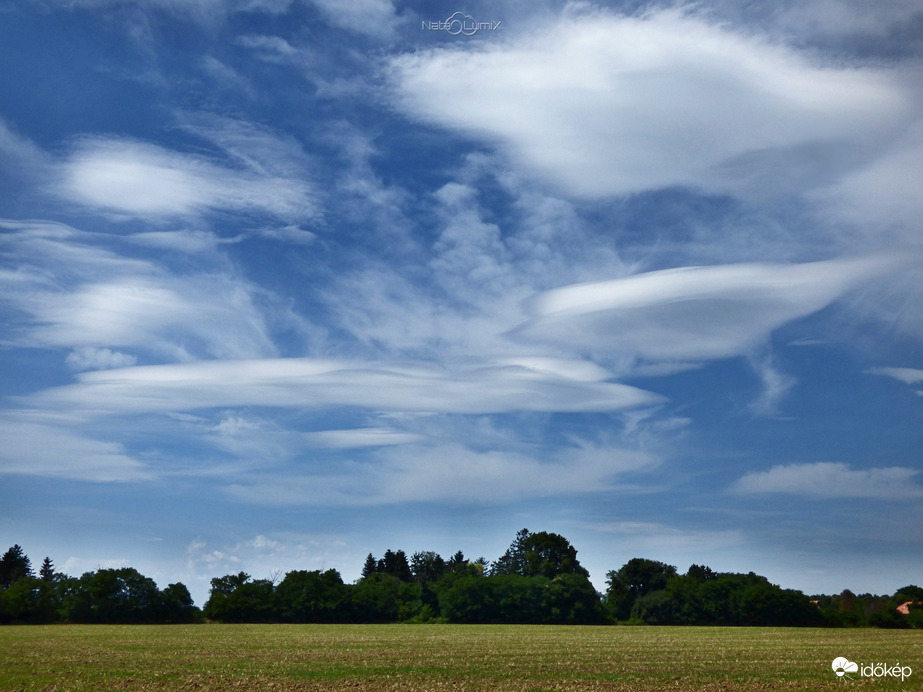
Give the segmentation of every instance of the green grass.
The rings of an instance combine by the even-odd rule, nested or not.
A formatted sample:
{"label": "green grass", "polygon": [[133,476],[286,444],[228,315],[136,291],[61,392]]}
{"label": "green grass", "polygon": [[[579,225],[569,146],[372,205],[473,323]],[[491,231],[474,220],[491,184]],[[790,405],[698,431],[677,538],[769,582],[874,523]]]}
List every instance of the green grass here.
{"label": "green grass", "polygon": [[[177,689],[320,690],[555,690],[874,690],[923,689],[923,631],[742,628],[608,627],[417,625],[205,625],[183,626],[55,626],[0,627],[0,690],[152,690]],[[881,663],[911,665],[915,672],[905,681],[877,678],[837,679],[829,664],[839,655],[862,664]]]}

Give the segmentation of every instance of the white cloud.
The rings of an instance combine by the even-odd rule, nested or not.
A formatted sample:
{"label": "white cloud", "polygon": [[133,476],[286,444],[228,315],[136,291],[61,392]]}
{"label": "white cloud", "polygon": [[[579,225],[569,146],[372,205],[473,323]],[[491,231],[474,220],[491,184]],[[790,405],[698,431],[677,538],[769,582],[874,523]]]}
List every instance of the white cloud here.
{"label": "white cloud", "polygon": [[195,254],[215,250],[220,243],[229,241],[220,239],[212,233],[201,231],[183,230],[181,231],[155,231],[136,233],[126,237],[126,241],[149,247],[183,253]]}
{"label": "white cloud", "polygon": [[78,371],[89,370],[99,370],[129,367],[135,365],[137,360],[135,356],[106,348],[88,347],[83,347],[74,350],[66,358],[66,364],[73,369]]}
{"label": "white cloud", "polygon": [[347,544],[338,536],[325,534],[311,535],[282,532],[269,535],[259,534],[232,544],[220,540],[217,545],[199,537],[186,545],[186,569],[193,573],[211,577],[221,574],[247,572],[255,579],[265,579],[283,575],[291,571],[325,569],[346,564],[353,560],[361,565],[362,555],[352,555]]}
{"label": "white cloud", "polygon": [[0,439],[4,440],[0,453],[0,474],[29,475],[70,479],[92,482],[135,482],[149,480],[154,477],[142,463],[128,455],[121,444],[88,438],[68,429],[55,425],[8,417],[0,422]]}
{"label": "white cloud", "polygon": [[750,363],[762,382],[763,390],[757,399],[750,404],[751,411],[758,415],[768,416],[777,415],[779,403],[796,383],[795,378],[779,370],[768,353],[758,357],[754,356],[749,359]]}
{"label": "white cloud", "polygon": [[[658,360],[681,361],[722,358],[746,354],[782,325],[820,310],[863,282],[911,266],[916,260],[912,254],[882,254],[801,264],[741,264],[706,267],[688,267],[650,272],[615,280],[568,286],[540,294],[533,302],[534,318],[516,331],[520,337],[589,348],[599,352]],[[777,389],[782,383],[768,383]]]}
{"label": "white cloud", "polygon": [[268,62],[285,63],[301,63],[304,59],[304,54],[281,37],[264,35],[247,35],[238,37],[234,42],[241,46],[256,51],[260,57]]}
{"label": "white cloud", "polygon": [[302,179],[265,173],[253,168],[229,168],[200,157],[168,150],[156,145],[123,139],[97,137],[82,140],[62,166],[60,179],[55,188],[57,194],[80,204],[105,212],[155,220],[180,216],[198,215],[207,211],[260,211],[295,222],[314,216],[315,211],[309,185]]}
{"label": "white cloud", "polygon": [[853,172],[811,195],[812,199],[822,204],[836,217],[855,226],[858,233],[864,233],[880,244],[883,236],[892,244],[919,244],[919,220],[923,211],[923,205],[916,182],[923,179],[923,120],[920,120],[888,147],[883,149],[878,158],[867,166]]}
{"label": "white cloud", "polygon": [[219,357],[274,355],[275,351],[262,318],[253,306],[252,296],[244,285],[226,276],[216,275],[181,279],[124,279],[84,285],[68,294],[56,296],[53,301],[34,308],[40,325],[29,331],[29,340],[48,345],[93,347],[100,344],[148,349],[178,360],[187,360],[197,352]]}
{"label": "white cloud", "polygon": [[98,355],[132,347],[176,361],[200,357],[253,357],[277,355],[270,334],[273,310],[271,298],[229,272],[217,256],[205,254],[210,241],[208,235],[173,233],[141,234],[141,238],[125,238],[126,243],[198,251],[203,265],[214,259],[215,272],[175,276],[153,261],[132,258],[96,246],[102,238],[61,225],[0,221],[0,226],[12,231],[0,237],[0,244],[6,248],[6,264],[16,269],[0,272],[0,288],[7,304],[24,314],[6,334],[8,342],[18,345],[76,348],[70,363],[84,362],[92,352]]}
{"label": "white cloud", "polygon": [[229,485],[228,492],[245,501],[269,504],[346,505],[353,506],[442,501],[454,502],[497,503],[533,498],[597,492],[618,488],[618,475],[654,468],[659,461],[650,455],[630,450],[585,446],[558,452],[550,460],[542,461],[529,455],[506,451],[475,451],[456,443],[385,450],[378,453],[376,460],[370,463],[348,463],[341,466],[339,472],[311,474],[294,478],[263,480]]}
{"label": "white cloud", "polygon": [[292,358],[280,359],[213,361],[172,365],[148,366],[82,373],[77,384],[46,390],[30,397],[42,406],[76,408],[89,414],[108,412],[131,413],[180,411],[201,408],[247,406],[286,407],[309,407],[350,406],[380,411],[415,413],[490,413],[514,411],[613,411],[658,404],[661,397],[635,387],[599,380],[587,381],[588,368],[577,369],[578,378],[566,376],[567,367],[552,374],[546,370],[505,364],[477,363],[453,369],[421,364]]}
{"label": "white cloud", "polygon": [[293,0],[68,0],[68,6],[92,9],[126,5],[151,10],[161,10],[184,18],[190,17],[202,23],[211,24],[224,17],[226,13],[241,12],[264,12],[270,14],[280,14],[289,10]]}
{"label": "white cloud", "polygon": [[878,367],[868,370],[870,374],[882,375],[894,378],[906,384],[915,384],[923,382],[923,370],[911,368],[889,367]]}
{"label": "white cloud", "polygon": [[693,560],[701,560],[703,554],[713,553],[725,548],[738,546],[746,542],[744,534],[740,529],[711,530],[707,529],[685,529],[654,522],[634,521],[617,521],[603,524],[586,524],[587,528],[606,534],[614,534],[619,536],[619,544],[623,552],[638,551],[649,551],[659,555],[666,552],[690,555]]}
{"label": "white cloud", "polygon": [[51,162],[50,157],[30,140],[11,129],[4,120],[0,118],[0,162],[6,171],[15,171],[18,178],[32,178],[40,171],[44,171]]}
{"label": "white cloud", "polygon": [[895,74],[879,69],[818,66],[796,50],[711,24],[691,14],[670,9],[634,18],[594,12],[565,15],[546,27],[507,41],[486,41],[468,49],[436,48],[399,56],[390,62],[397,100],[406,113],[499,144],[520,166],[578,196],[597,197],[679,185],[761,196],[778,192],[797,192],[825,183],[869,159],[874,148],[906,126],[911,109],[910,96]]}
{"label": "white cloud", "polygon": [[388,36],[393,33],[397,20],[392,0],[354,0],[350,2],[342,2],[338,0],[311,0],[328,18],[333,25],[358,33],[373,36]]}
{"label": "white cloud", "polygon": [[358,428],[360,429],[329,430],[307,433],[303,436],[308,444],[319,447],[338,449],[345,449],[399,445],[403,445],[423,440],[420,435],[384,428]]}
{"label": "white cloud", "polygon": [[895,34],[900,32],[902,26],[911,25],[923,16],[919,3],[914,0],[890,0],[886,3],[869,4],[863,0],[811,0],[807,2],[794,3],[784,9],[774,8],[774,17],[780,26],[793,33],[815,39],[819,36],[844,36],[854,39],[861,36],[869,36],[892,44],[898,40]]}
{"label": "white cloud", "polygon": [[[923,382],[923,370],[910,368],[886,367],[876,367],[866,371],[870,374],[885,376],[890,377],[906,384],[911,385],[918,384]],[[923,390],[917,390],[917,395],[923,396]]]}
{"label": "white cloud", "polygon": [[914,482],[920,471],[903,467],[855,469],[844,463],[820,462],[807,464],[776,465],[767,471],[747,473],[733,487],[737,492],[746,494],[767,493],[783,493],[822,498],[873,498],[887,500],[915,499],[923,497],[923,487]]}

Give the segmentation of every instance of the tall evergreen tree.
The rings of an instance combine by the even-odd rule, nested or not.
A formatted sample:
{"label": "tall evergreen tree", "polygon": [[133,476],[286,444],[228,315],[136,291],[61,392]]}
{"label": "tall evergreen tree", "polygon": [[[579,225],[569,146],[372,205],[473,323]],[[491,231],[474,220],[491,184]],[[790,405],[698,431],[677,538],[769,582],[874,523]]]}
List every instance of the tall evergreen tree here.
{"label": "tall evergreen tree", "polygon": [[531,534],[528,529],[524,528],[517,532],[516,537],[503,556],[493,563],[491,570],[491,575],[498,575],[515,574],[522,575],[525,571],[526,555],[526,544]]}
{"label": "tall evergreen tree", "polygon": [[394,551],[387,549],[383,557],[378,563],[378,572],[392,575],[402,581],[412,581],[413,577],[406,554],[403,550]]}
{"label": "tall evergreen tree", "polygon": [[43,581],[50,583],[54,582],[56,574],[52,560],[46,556],[39,571],[39,578]]}
{"label": "tall evergreen tree", "polygon": [[361,579],[367,579],[376,573],[378,564],[372,553],[369,553],[365,561],[361,574]]}
{"label": "tall evergreen tree", "polygon": [[446,572],[446,564],[444,559],[434,551],[421,551],[413,554],[410,561],[411,565],[411,569],[415,579],[419,582],[435,582]]}
{"label": "tall evergreen tree", "polygon": [[7,551],[0,560],[0,587],[7,588],[18,579],[25,577],[30,577],[34,576],[29,558],[24,552],[21,546],[16,544]]}

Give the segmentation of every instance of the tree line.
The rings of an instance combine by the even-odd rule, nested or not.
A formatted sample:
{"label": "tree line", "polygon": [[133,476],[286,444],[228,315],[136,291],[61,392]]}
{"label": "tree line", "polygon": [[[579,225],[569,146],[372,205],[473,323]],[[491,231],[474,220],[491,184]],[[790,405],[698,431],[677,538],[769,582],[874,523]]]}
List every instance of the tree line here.
{"label": "tree line", "polygon": [[598,593],[577,558],[577,552],[563,535],[521,529],[505,553],[492,563],[483,558],[470,560],[460,551],[447,559],[432,551],[417,552],[408,557],[404,551],[387,549],[381,558],[368,554],[358,581],[346,584],[337,570],[290,571],[283,578],[255,579],[245,572],[212,578],[209,598],[201,610],[195,606],[187,588],[180,582],[159,590],[154,582],[132,568],[102,569],[75,578],[57,572],[47,557],[36,576],[22,548],[15,544],[0,560],[0,623],[183,623],[196,622],[375,623],[408,622],[563,624],[748,625],[861,627],[923,627],[923,588],[907,585],[891,596],[855,595],[848,590],[839,595],[810,597],[797,590],[783,589],[756,573],[718,573],[705,566],[693,564],[683,575],[672,565],[639,557],[606,574],[606,592]]}
{"label": "tree line", "polygon": [[56,571],[51,559],[46,556],[37,576],[33,571],[30,559],[18,544],[11,547],[0,559],[0,623],[44,624],[58,622],[124,624],[149,623],[191,623],[202,619],[201,612],[194,604],[187,587],[180,582],[159,590],[154,581],[129,567],[88,572],[77,578]]}

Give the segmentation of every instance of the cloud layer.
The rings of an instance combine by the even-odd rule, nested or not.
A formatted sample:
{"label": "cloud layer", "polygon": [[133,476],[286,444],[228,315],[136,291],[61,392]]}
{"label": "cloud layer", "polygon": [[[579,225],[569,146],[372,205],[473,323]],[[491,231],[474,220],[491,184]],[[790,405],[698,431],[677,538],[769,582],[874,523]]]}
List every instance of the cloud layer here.
{"label": "cloud layer", "polygon": [[914,481],[920,472],[913,468],[897,467],[855,469],[844,463],[818,462],[810,464],[796,464],[776,466],[767,471],[749,473],[742,477],[733,488],[738,492],[750,494],[759,493],[785,493],[820,498],[872,498],[884,500],[905,500],[923,498],[923,487]]}
{"label": "cloud layer", "polygon": [[543,293],[532,302],[533,319],[518,331],[519,336],[580,346],[602,353],[612,353],[654,360],[701,360],[743,355],[766,340],[771,332],[787,323],[816,312],[868,280],[913,264],[906,256],[880,255],[792,265],[746,264],[681,268],[651,272],[609,281],[568,286]]}
{"label": "cloud layer", "polygon": [[869,145],[887,140],[907,125],[912,104],[897,75],[886,70],[817,64],[793,49],[710,23],[689,12],[670,10],[630,17],[598,12],[580,12],[504,42],[485,43],[473,50],[437,48],[393,58],[390,71],[398,90],[400,106],[418,118],[499,144],[517,163],[574,195],[596,197],[680,185],[715,191],[762,195],[824,184],[867,159]]}
{"label": "cloud layer", "polygon": [[421,364],[301,359],[223,361],[126,368],[78,374],[79,384],[46,390],[28,400],[31,404],[54,408],[75,409],[89,414],[166,412],[232,406],[291,407],[354,407],[393,412],[479,414],[518,411],[613,411],[655,405],[662,401],[661,397],[632,386],[599,380],[601,372],[593,370],[594,378],[587,380],[587,368],[577,368],[577,377],[570,376],[568,366],[549,371],[547,359],[539,369],[519,364],[478,364],[453,370]]}

